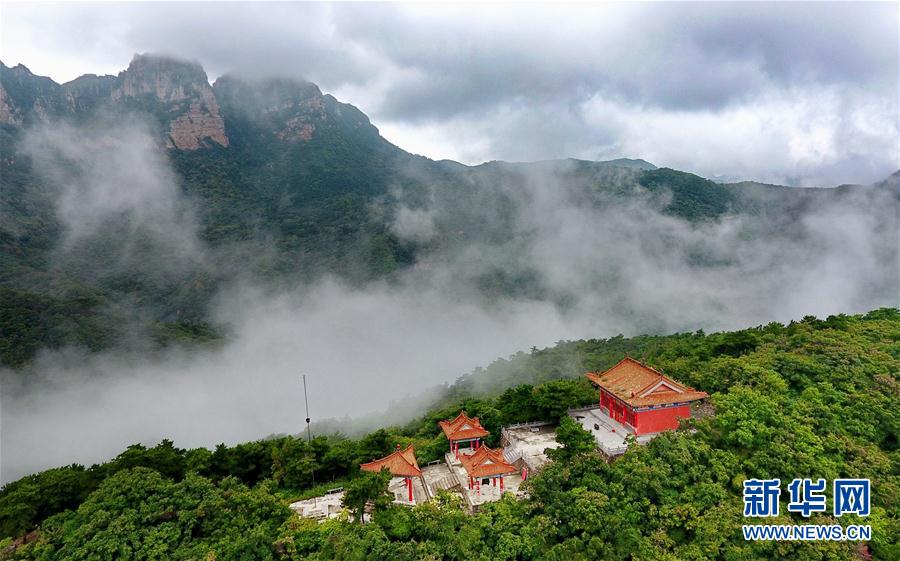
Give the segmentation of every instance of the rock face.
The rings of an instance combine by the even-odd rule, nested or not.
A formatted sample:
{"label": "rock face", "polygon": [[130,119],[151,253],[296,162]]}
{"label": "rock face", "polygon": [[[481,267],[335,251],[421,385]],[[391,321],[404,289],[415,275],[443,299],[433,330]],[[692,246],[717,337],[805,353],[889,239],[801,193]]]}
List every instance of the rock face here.
{"label": "rock face", "polygon": [[12,104],[6,91],[0,83],[0,123],[11,125],[20,125],[22,121],[21,117],[16,109]]}
{"label": "rock face", "polygon": [[377,129],[370,122],[367,116],[351,105],[339,102],[333,96],[325,94],[314,84],[298,80],[285,79],[246,80],[230,75],[225,75],[217,80],[213,87],[226,122],[238,122],[252,132],[253,138],[260,140],[273,140],[291,146],[308,143],[316,138],[335,133],[376,142],[382,141]]}
{"label": "rock face", "polygon": [[162,57],[146,55],[135,55],[128,68],[119,74],[118,87],[113,91],[111,96],[114,101],[127,97],[134,98],[149,94],[162,102],[177,102],[192,99],[197,91],[201,91],[205,88],[210,89],[205,72],[199,64]]}
{"label": "rock face", "polygon": [[195,150],[206,146],[206,141],[210,140],[226,147],[230,144],[226,135],[223,121],[214,98],[208,101],[191,102],[188,111],[170,122],[167,146],[185,150]]}
{"label": "rock face", "polygon": [[131,98],[137,100],[150,98],[163,105],[171,116],[166,141],[167,146],[184,150],[195,150],[206,146],[209,140],[223,146],[228,146],[229,142],[216,98],[205,72],[199,64],[145,55],[136,55],[128,69],[119,75],[118,85],[111,93],[111,99],[115,101]]}
{"label": "rock face", "polygon": [[306,117],[302,116],[297,116],[288,120],[285,127],[276,133],[277,138],[281,140],[300,140],[307,141],[311,140],[315,129],[315,125],[306,121]]}
{"label": "rock face", "polygon": [[0,123],[10,125],[19,125],[23,126],[43,122],[65,113],[65,102],[61,87],[50,79],[32,74],[28,68],[20,64],[10,68],[0,63]]}
{"label": "rock face", "polygon": [[214,88],[217,96],[226,110],[240,119],[252,124],[260,134],[273,135],[280,141],[291,142],[306,142],[312,139],[316,131],[328,118],[325,103],[325,97],[316,85],[305,82],[283,79],[274,79],[251,81],[245,81],[227,74],[216,81]]}
{"label": "rock face", "polygon": [[86,74],[62,86],[67,106],[70,112],[85,112],[94,110],[110,100],[112,92],[118,82],[117,76],[99,76],[92,74]]}
{"label": "rock face", "polygon": [[85,75],[61,85],[45,77],[36,76],[21,64],[11,68],[0,63],[0,125],[20,127],[75,117],[80,120],[106,112],[141,115],[155,125],[159,133],[159,145],[172,149],[189,151],[232,146],[236,138],[243,145],[270,142],[292,148],[305,145],[317,138],[339,136],[357,141],[380,144],[385,142],[363,113],[351,105],[341,103],[311,83],[293,79],[245,80],[228,75],[220,77],[212,87],[203,68],[197,63],[161,56],[136,54],[127,69],[114,76]]}

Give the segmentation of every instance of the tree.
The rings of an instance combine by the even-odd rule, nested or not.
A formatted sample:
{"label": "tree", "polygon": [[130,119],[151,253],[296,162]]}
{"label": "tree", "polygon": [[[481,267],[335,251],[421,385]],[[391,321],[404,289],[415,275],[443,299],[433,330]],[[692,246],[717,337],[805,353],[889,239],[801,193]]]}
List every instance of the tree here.
{"label": "tree", "polygon": [[272,448],[272,477],[276,483],[283,487],[293,489],[300,489],[312,485],[316,463],[310,448],[305,442],[293,437],[286,437]]}
{"label": "tree", "polygon": [[[869,554],[876,561],[897,560],[900,483],[896,477],[898,390],[900,314],[885,310],[841,319],[839,328],[812,321],[751,329],[759,345],[737,357],[710,352],[720,335],[688,334],[562,343],[553,349],[496,362],[478,375],[514,388],[499,398],[472,393],[485,382],[468,379],[450,388],[439,407],[404,427],[378,431],[358,441],[338,436],[316,437],[310,447],[300,439],[285,437],[183,453],[167,441],[154,448],[133,447],[111,462],[86,469],[78,465],[49,470],[7,484],[0,492],[0,553],[7,543],[19,560],[132,559],[271,559],[273,549],[279,559],[356,559],[398,561],[418,559],[733,559],[855,560]],[[548,454],[555,459],[525,482],[528,498],[505,498],[467,515],[460,494],[438,491],[436,499],[412,508],[389,505],[388,473],[363,473],[346,485],[345,503],[361,520],[368,504],[376,507],[370,524],[347,523],[344,517],[320,523],[291,515],[275,494],[292,501],[298,488],[286,488],[306,478],[306,466],[296,460],[312,458],[323,480],[359,473],[357,463],[385,455],[398,443],[415,442],[418,459],[442,457],[447,442],[435,424],[463,409],[502,424],[530,403],[562,415],[556,436],[563,447]],[[695,420],[693,431],[669,431],[609,462],[594,450],[593,438],[564,413],[577,399],[595,400],[596,392],[576,379],[540,384],[554,352],[558,366],[575,362],[593,370],[614,364],[625,353],[645,357],[664,371],[711,394],[716,415]],[[780,477],[782,481],[807,474],[830,479],[843,476],[872,479],[872,540],[863,547],[857,542],[785,543],[745,542],[742,538],[741,481],[751,477]],[[22,546],[10,541],[38,526],[37,540]],[[804,522],[783,511],[778,523]],[[142,464],[155,469],[123,469]],[[823,516],[812,523],[832,523]]]}
{"label": "tree", "polygon": [[546,420],[555,421],[566,417],[567,409],[595,402],[597,397],[596,391],[586,379],[580,378],[576,380],[560,380],[548,382],[539,386],[535,390],[535,402],[542,418]]}
{"label": "tree", "polygon": [[190,473],[178,484],[151,469],[140,467],[120,471],[106,480],[74,511],[65,511],[46,520],[41,529],[42,541],[35,544],[32,558],[71,561],[86,559],[129,559],[137,561],[167,559],[215,559],[219,561],[237,561],[245,559],[274,560],[274,547],[280,526],[292,516],[291,512],[262,486],[250,490],[234,478],[226,478],[218,485],[205,478]]}
{"label": "tree", "polygon": [[533,386],[529,384],[521,384],[521,385],[505,390],[498,400],[498,408],[503,416],[503,423],[506,424],[525,422],[538,419],[540,412],[535,402],[535,391]]}
{"label": "tree", "polygon": [[388,506],[392,501],[388,491],[388,487],[391,477],[390,471],[383,469],[379,472],[360,472],[359,476],[350,482],[345,488],[343,500],[343,505],[353,513],[356,521],[363,522],[366,505],[371,501],[377,511]]}
{"label": "tree", "polygon": [[559,425],[556,430],[557,441],[563,446],[560,448],[548,450],[548,456],[555,461],[567,461],[576,456],[596,450],[596,443],[594,437],[579,424],[566,415],[561,420]]}

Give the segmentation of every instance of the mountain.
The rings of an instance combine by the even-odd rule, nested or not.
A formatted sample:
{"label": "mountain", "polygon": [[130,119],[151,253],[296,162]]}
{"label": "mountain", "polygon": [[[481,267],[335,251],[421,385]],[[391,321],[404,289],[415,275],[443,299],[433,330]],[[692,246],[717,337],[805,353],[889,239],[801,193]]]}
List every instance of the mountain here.
{"label": "mountain", "polygon": [[[351,438],[313,426],[315,437],[281,435],[212,449],[192,447],[165,438],[155,445],[133,444],[112,459],[87,466],[72,462],[22,477],[0,488],[0,557],[16,560],[110,558],[110,551],[127,551],[128,559],[468,559],[787,559],[782,549],[742,538],[742,479],[763,470],[785,480],[800,472],[846,474],[871,480],[871,524],[877,529],[896,526],[897,383],[900,312],[885,308],[858,316],[841,315],[714,334],[696,333],[569,341],[544,349],[521,352],[430,393],[429,407],[420,405],[405,425],[374,429],[382,419],[359,425],[368,433]],[[358,489],[361,463],[391,453],[399,443],[413,446],[419,466],[442,461],[448,444],[437,423],[464,410],[490,431],[484,443],[498,448],[503,427],[537,420],[561,424],[555,435],[562,447],[540,471],[528,473],[529,493],[483,504],[477,511],[463,515],[463,499],[449,489],[441,500],[416,506],[377,501],[371,521],[364,528],[352,520],[302,521],[286,505],[339,488]],[[584,371],[604,371],[626,356],[637,357],[670,376],[709,393],[715,414],[696,415],[682,430],[666,432],[611,461],[595,450],[591,434],[565,430],[567,408],[596,403],[597,391],[585,379]],[[865,542],[839,541],[780,545],[812,553],[802,559],[895,560],[898,533],[887,530]],[[804,524],[811,520],[785,508],[780,516],[785,523]]]}
{"label": "mountain", "polygon": [[[323,93],[315,84],[292,79],[248,79],[226,74],[212,84],[200,64],[167,57],[137,54],[127,69],[115,76],[86,75],[61,85],[22,66],[0,66],[0,363],[23,366],[41,349],[73,346],[96,350],[122,345],[154,348],[176,342],[219,339],[223,330],[209,322],[208,304],[221,288],[235,279],[250,276],[272,283],[297,284],[333,274],[355,285],[394,279],[405,271],[463,258],[478,264],[461,272],[490,299],[507,296],[547,300],[564,307],[571,298],[539,278],[523,248],[541,234],[520,220],[551,194],[557,203],[596,211],[640,201],[687,225],[714,222],[728,216],[744,216],[753,226],[751,235],[803,236],[802,215],[826,202],[855,199],[861,188],[804,190],[750,183],[723,184],[635,159],[604,161],[565,160],[528,163],[491,162],[473,167],[411,155],[386,140],[360,110]],[[897,176],[880,187],[896,203]],[[712,264],[712,257],[700,256],[698,262]]]}

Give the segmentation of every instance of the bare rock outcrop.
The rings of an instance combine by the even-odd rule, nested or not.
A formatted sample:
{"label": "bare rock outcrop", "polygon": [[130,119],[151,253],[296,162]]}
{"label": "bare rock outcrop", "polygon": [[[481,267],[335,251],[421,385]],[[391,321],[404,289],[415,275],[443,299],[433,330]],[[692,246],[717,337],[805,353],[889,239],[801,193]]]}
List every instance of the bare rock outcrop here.
{"label": "bare rock outcrop", "polygon": [[111,99],[115,101],[131,98],[138,100],[148,97],[167,106],[170,116],[166,146],[182,150],[194,150],[209,146],[211,142],[227,147],[229,142],[216,98],[205,72],[199,64],[164,57],[136,55],[128,69],[119,75],[119,86],[112,90]]}
{"label": "bare rock outcrop", "polygon": [[12,103],[6,91],[0,83],[0,124],[20,125],[22,122],[22,117]]}
{"label": "bare rock outcrop", "polygon": [[211,140],[223,146],[228,146],[229,142],[224,130],[224,124],[216,106],[208,106],[199,102],[192,102],[189,111],[175,119],[170,124],[169,135],[167,141],[167,146],[185,150],[195,150],[206,146],[206,141]]}

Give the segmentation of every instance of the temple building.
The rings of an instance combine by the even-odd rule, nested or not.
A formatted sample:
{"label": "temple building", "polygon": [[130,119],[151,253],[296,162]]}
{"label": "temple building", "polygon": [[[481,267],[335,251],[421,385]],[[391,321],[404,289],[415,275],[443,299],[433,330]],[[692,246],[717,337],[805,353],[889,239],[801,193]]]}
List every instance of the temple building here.
{"label": "temple building", "polygon": [[490,433],[482,427],[477,417],[472,418],[468,417],[464,410],[455,419],[451,420],[439,421],[439,425],[450,443],[450,452],[457,460],[460,456],[459,452],[461,444],[465,444],[471,453],[479,449],[481,439],[487,437]]}
{"label": "temple building", "polygon": [[691,418],[691,403],[707,398],[708,394],[678,383],[654,369],[627,356],[613,367],[601,373],[587,373],[586,377],[600,389],[599,402],[601,411],[617,422],[632,430],[635,435],[649,434],[678,428],[680,419]]}
{"label": "temple building", "polygon": [[485,446],[481,446],[470,455],[463,454],[459,459],[468,477],[468,489],[480,492],[482,485],[498,486],[501,494],[504,490],[504,477],[520,472],[517,468],[506,461],[502,449],[495,450]]}
{"label": "temple building", "polygon": [[[402,478],[407,491],[409,503],[415,503],[414,496],[414,478],[418,479],[420,482],[423,474],[416,461],[413,445],[410,445],[403,451],[398,443],[396,451],[385,457],[368,463],[361,464],[360,469],[364,471],[379,472],[384,469],[388,469],[395,479]],[[390,489],[395,485],[389,485]],[[420,486],[424,487],[424,483]]]}

